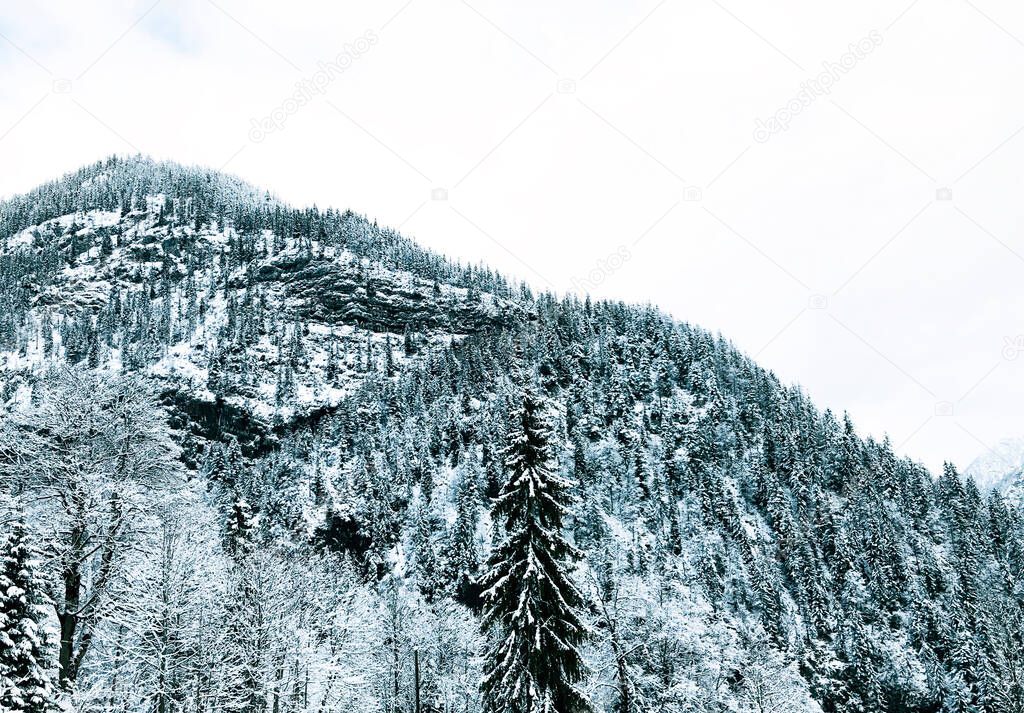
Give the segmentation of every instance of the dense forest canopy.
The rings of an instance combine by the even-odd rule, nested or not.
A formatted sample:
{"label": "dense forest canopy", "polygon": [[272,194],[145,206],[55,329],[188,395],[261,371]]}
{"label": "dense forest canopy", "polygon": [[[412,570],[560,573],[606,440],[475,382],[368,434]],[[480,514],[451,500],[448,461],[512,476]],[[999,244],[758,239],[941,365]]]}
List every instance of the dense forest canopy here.
{"label": "dense forest canopy", "polygon": [[947,467],[937,477],[880,441],[858,436],[850,417],[818,410],[799,388],[785,385],[722,338],[647,307],[534,293],[484,268],[460,266],[352,213],[290,208],[266,193],[214,172],[139,158],[112,158],[0,205],[0,472],[6,559],[1,561],[0,635],[0,702],[12,710],[208,712],[390,711],[703,711],[954,712],[1024,712],[1024,528],[1018,508]]}

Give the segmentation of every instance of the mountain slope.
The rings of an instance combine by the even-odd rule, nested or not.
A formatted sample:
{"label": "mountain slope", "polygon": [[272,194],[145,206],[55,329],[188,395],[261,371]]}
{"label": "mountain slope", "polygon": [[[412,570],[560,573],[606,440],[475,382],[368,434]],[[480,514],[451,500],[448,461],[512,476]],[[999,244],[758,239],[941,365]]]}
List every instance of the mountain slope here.
{"label": "mountain slope", "polygon": [[[52,367],[73,363],[98,373],[141,373],[156,380],[180,453],[188,533],[201,551],[179,555],[210,577],[187,590],[214,593],[173,599],[180,629],[194,634],[187,648],[160,649],[159,666],[127,660],[118,652],[153,641],[151,630],[123,612],[166,612],[170,604],[149,601],[142,577],[161,558],[125,554],[124,579],[95,625],[96,644],[85,658],[75,694],[83,707],[149,710],[156,691],[170,690],[182,710],[275,710],[408,710],[417,696],[438,710],[480,711],[479,575],[492,541],[490,507],[508,473],[502,457],[521,380],[535,380],[551,411],[559,469],[576,489],[571,534],[584,556],[572,577],[587,595],[586,691],[598,710],[999,711],[1022,710],[1024,533],[1020,513],[996,494],[984,497],[950,467],[937,479],[881,442],[859,438],[850,420],[817,410],[798,388],[785,386],[723,339],[645,307],[534,294],[483,268],[460,267],[352,214],[289,209],[265,193],[207,171],[136,158],[99,163],[0,207],[0,398],[12,419],[45,401]],[[141,544],[162,526],[156,522],[135,534]],[[166,664],[176,672],[171,685],[154,674]]]}
{"label": "mountain slope", "polygon": [[[439,282],[438,275],[458,284],[461,269],[417,254],[413,247],[392,235],[390,248],[372,236],[383,233],[354,215],[284,214],[282,206],[267,195],[229,178],[140,159],[111,159],[1,206],[0,223],[11,231],[0,240],[0,250],[9,274],[0,298],[7,308],[0,322],[0,361],[10,372],[27,377],[50,359],[141,370],[164,378],[182,401],[218,403],[269,423],[302,412],[333,407],[380,359],[390,374],[416,354],[442,342],[526,316],[520,305],[472,286],[468,288]],[[413,270],[403,270],[379,256],[383,250],[404,251],[412,254]],[[370,240],[375,260],[356,254]],[[487,285],[505,290],[500,280]],[[40,221],[24,228],[22,221]]]}
{"label": "mountain slope", "polygon": [[1024,502],[1024,438],[1009,438],[1001,441],[992,448],[978,456],[965,470],[965,476],[973,478],[983,492],[997,491],[1006,501],[1020,507]]}

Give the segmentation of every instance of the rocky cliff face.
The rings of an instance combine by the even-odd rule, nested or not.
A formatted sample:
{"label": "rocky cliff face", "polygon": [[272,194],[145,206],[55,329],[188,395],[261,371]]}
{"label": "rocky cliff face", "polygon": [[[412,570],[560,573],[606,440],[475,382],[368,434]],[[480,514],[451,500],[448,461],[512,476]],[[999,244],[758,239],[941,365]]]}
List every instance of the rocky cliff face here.
{"label": "rocky cliff face", "polygon": [[503,327],[532,316],[519,304],[487,292],[437,282],[363,258],[342,247],[304,238],[284,238],[270,230],[241,230],[213,219],[201,222],[176,221],[162,195],[136,200],[146,208],[120,211],[84,210],[51,219],[0,238],[0,259],[19,264],[36,261],[42,269],[26,271],[20,293],[29,308],[15,349],[0,349],[0,367],[29,376],[53,362],[88,360],[114,368],[130,363],[164,379],[179,406],[205,414],[214,403],[218,420],[229,414],[238,423],[252,418],[270,428],[334,406],[363,380],[374,375],[392,376],[436,348],[483,330]]}
{"label": "rocky cliff face", "polygon": [[259,282],[281,285],[291,307],[303,318],[334,325],[351,324],[379,331],[402,332],[406,329],[440,329],[459,334],[473,333],[489,327],[505,326],[528,315],[515,303],[486,294],[465,289],[445,287],[405,273],[397,273],[366,264],[349,254],[337,254],[330,249],[316,256],[310,250],[290,251],[267,259],[256,269],[254,279]]}

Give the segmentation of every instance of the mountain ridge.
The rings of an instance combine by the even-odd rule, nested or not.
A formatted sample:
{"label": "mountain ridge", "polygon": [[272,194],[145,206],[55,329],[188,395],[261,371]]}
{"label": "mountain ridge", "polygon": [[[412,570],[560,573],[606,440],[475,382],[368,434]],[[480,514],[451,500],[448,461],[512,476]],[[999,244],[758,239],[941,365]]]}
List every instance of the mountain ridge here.
{"label": "mountain ridge", "polygon": [[[530,385],[543,405],[553,467],[577,501],[565,526],[582,559],[566,573],[586,596],[583,692],[598,711],[717,712],[763,708],[808,713],[1020,712],[1024,653],[1014,643],[1024,637],[1024,526],[1019,509],[948,467],[937,478],[883,441],[859,437],[850,418],[819,410],[798,387],[786,385],[723,338],[644,306],[534,292],[483,267],[461,266],[350,212],[291,208],[213,172],[139,158],[98,163],[0,206],[0,476],[36,457],[30,475],[54,466],[60,447],[7,458],[23,433],[48,438],[47,414],[114,392],[142,400],[133,378],[155,385],[159,403],[137,405],[175,443],[174,493],[121,489],[137,522],[116,534],[117,548],[82,559],[94,571],[105,571],[102,556],[114,557],[116,588],[80,584],[105,606],[68,645],[83,654],[69,695],[82,710],[143,711],[166,695],[184,710],[278,712],[409,709],[420,697],[436,710],[481,711],[481,577],[496,534],[491,508],[513,470],[502,454],[515,443],[520,393]],[[48,553],[65,547],[50,500],[30,498],[32,479],[5,495],[29,515],[29,530]],[[169,526],[188,534],[189,547],[161,550]],[[186,577],[162,603],[149,596],[166,577]],[[156,622],[173,609],[180,646]],[[93,481],[106,504],[111,486],[102,470]],[[102,507],[83,521],[98,529],[107,521]],[[185,514],[166,516],[168,502],[180,502]]]}
{"label": "mountain ridge", "polygon": [[973,460],[964,471],[965,476],[972,478],[983,492],[995,490],[1003,494],[1009,501],[1024,505],[1024,437],[1010,437],[1001,440],[992,449],[988,449]]}

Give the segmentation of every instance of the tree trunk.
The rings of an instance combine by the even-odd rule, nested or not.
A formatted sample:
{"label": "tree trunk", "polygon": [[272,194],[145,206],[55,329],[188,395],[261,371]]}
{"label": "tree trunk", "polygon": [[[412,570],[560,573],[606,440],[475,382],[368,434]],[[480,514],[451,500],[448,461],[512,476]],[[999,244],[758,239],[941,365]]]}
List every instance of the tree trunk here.
{"label": "tree trunk", "polygon": [[420,678],[419,655],[418,649],[414,649],[414,665],[415,687],[415,713],[421,713],[420,686]]}
{"label": "tree trunk", "polygon": [[81,599],[81,590],[82,582],[80,553],[84,545],[84,528],[80,525],[73,528],[71,535],[70,550],[67,562],[62,573],[64,593],[62,605],[56,610],[60,628],[60,645],[58,658],[59,670],[59,682],[62,687],[67,687],[75,682],[77,675],[76,659],[74,655],[75,638],[78,625],[78,616]]}
{"label": "tree trunk", "polygon": [[109,710],[114,710],[116,705],[118,693],[119,679],[119,673],[121,669],[121,661],[123,650],[124,625],[119,625],[115,648],[114,651],[113,663],[111,667],[112,673],[109,689],[108,706]]}
{"label": "tree trunk", "polygon": [[157,687],[157,702],[156,713],[167,713],[166,696],[166,659],[164,652],[160,652]]}
{"label": "tree trunk", "polygon": [[59,666],[59,683],[65,688],[76,679],[77,672],[72,669],[72,657],[77,618],[73,614],[65,613],[58,613],[61,636],[58,662]]}

